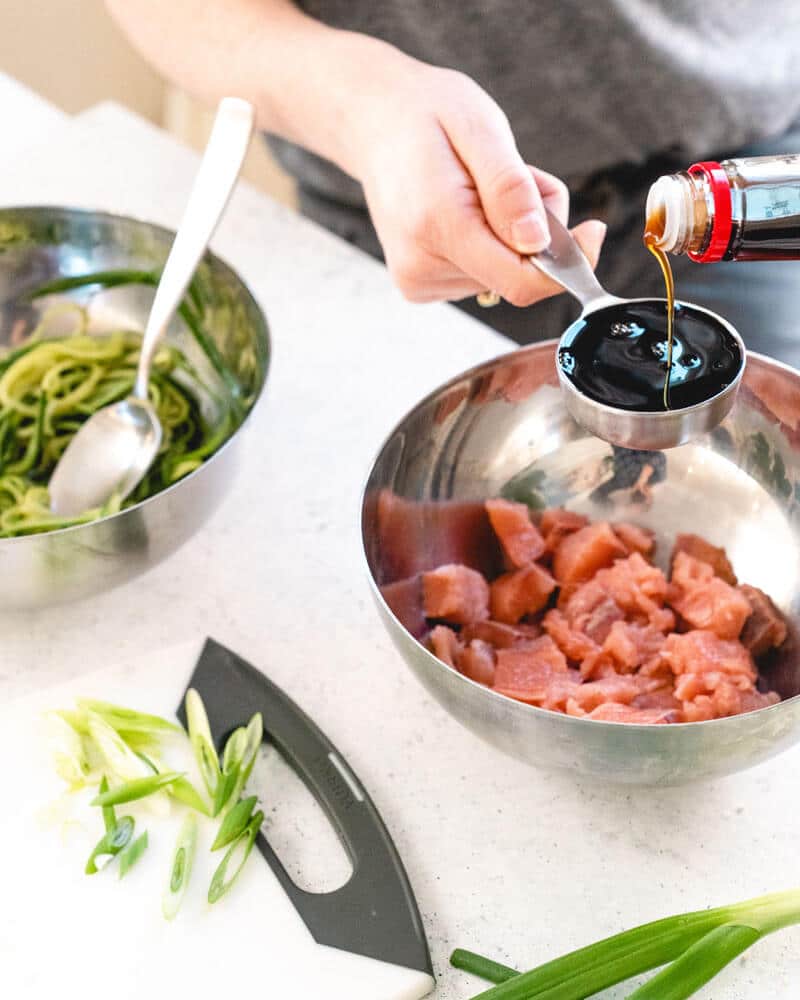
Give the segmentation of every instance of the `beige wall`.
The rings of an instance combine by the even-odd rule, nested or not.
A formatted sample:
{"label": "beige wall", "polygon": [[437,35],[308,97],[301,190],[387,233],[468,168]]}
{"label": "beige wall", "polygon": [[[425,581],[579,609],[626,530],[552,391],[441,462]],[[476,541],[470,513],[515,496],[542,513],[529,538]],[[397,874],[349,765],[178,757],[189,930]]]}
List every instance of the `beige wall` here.
{"label": "beige wall", "polygon": [[161,121],[165,89],[161,80],[132,49],[109,17],[101,0],[0,0],[0,69],[23,82],[68,112],[77,112],[104,98],[111,98],[128,104],[140,113],[155,121]]}
{"label": "beige wall", "polygon": [[[210,114],[185,95],[165,83],[130,46],[107,12],[102,0],[0,0],[0,70],[19,80],[64,110],[74,114],[102,100],[112,99],[124,104],[197,147],[202,147],[208,133]],[[269,157],[261,142],[255,141],[245,167],[245,176],[274,196],[290,204],[294,203],[294,185]]]}

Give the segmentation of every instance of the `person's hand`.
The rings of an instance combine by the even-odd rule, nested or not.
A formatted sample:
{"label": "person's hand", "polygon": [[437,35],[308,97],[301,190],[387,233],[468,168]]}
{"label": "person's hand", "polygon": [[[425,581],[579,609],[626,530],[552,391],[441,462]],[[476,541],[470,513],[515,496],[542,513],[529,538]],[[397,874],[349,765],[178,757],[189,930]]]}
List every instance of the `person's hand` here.
{"label": "person's hand", "polygon": [[[406,298],[415,302],[461,299],[491,289],[515,306],[526,306],[564,290],[541,273],[524,256],[545,248],[549,240],[544,204],[566,225],[569,201],[567,187],[557,178],[524,162],[518,151],[506,116],[485,91],[462,73],[432,67],[397,53],[387,67],[375,67],[370,95],[358,102],[358,151],[352,153],[352,172],[361,181],[391,276]],[[594,268],[607,227],[592,219],[574,228],[573,233]]]}

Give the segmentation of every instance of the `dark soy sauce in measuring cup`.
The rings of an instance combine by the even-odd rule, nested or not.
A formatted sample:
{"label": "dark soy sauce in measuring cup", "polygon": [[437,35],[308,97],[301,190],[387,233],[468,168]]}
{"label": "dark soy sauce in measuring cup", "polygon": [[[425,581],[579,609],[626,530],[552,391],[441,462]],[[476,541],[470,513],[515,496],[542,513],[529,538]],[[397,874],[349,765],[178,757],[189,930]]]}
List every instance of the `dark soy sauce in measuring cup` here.
{"label": "dark soy sauce in measuring cup", "polygon": [[564,334],[558,356],[558,363],[563,373],[581,393],[602,404],[629,411],[665,411],[665,380],[669,366],[669,410],[681,409],[707,401],[724,390],[739,374],[744,360],[738,343],[725,326],[703,311],[682,303],[674,303],[671,362],[668,367],[668,314],[665,302],[658,300],[645,300],[606,307],[579,318]]}

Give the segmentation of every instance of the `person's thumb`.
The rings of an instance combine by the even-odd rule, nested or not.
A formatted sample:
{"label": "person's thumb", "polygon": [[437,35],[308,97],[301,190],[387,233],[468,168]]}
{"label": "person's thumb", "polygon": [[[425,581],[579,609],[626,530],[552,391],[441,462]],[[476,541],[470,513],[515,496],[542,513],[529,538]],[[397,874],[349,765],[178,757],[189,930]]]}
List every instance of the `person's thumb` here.
{"label": "person's thumb", "polygon": [[606,224],[599,220],[591,219],[581,223],[571,230],[572,235],[591,264],[592,269],[596,268],[602,246],[607,230]]}
{"label": "person's thumb", "polygon": [[457,154],[474,180],[486,219],[498,238],[510,248],[522,254],[534,253],[545,248],[551,242],[541,193],[534,178],[518,152],[510,126],[499,108],[489,105],[480,115],[454,116],[445,123],[448,136]]}

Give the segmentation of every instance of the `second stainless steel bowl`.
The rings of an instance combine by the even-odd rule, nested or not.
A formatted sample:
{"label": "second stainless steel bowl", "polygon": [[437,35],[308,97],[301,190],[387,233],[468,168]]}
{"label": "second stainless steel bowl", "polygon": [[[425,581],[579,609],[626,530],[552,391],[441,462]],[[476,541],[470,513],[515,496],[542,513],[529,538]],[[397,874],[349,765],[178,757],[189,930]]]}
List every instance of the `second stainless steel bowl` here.
{"label": "second stainless steel bowl", "polygon": [[[91,523],[51,532],[0,540],[0,610],[43,607],[93,594],[122,583],[154,565],[189,539],[217,507],[233,481],[242,424],[202,466],[167,489],[115,515]],[[153,288],[134,283],[102,291],[98,285],[42,299],[30,299],[31,291],[54,279],[113,269],[153,272],[161,269],[175,234],[151,223],[114,215],[56,207],[31,207],[0,210],[0,348],[19,343],[37,324],[45,309],[55,301],[76,301],[88,310],[91,333],[101,333],[114,329],[143,330],[153,296]],[[245,408],[249,413],[264,389],[269,356],[269,336],[263,312],[239,277],[222,260],[207,252],[194,279],[195,307],[202,316],[203,326],[241,388]],[[178,318],[168,329],[167,340],[181,349],[197,368],[206,384],[218,389],[218,376],[183,322]],[[220,417],[211,395],[203,401],[205,417],[212,423]]]}

